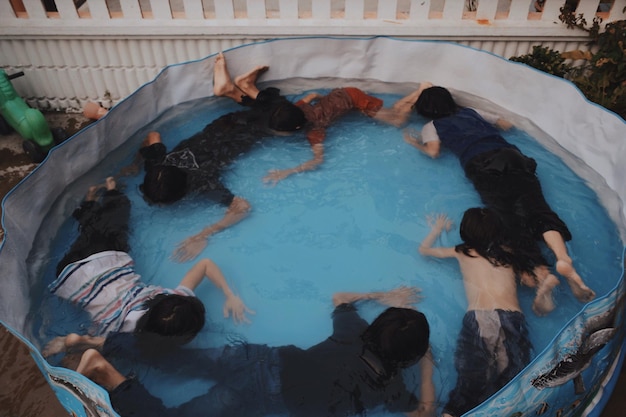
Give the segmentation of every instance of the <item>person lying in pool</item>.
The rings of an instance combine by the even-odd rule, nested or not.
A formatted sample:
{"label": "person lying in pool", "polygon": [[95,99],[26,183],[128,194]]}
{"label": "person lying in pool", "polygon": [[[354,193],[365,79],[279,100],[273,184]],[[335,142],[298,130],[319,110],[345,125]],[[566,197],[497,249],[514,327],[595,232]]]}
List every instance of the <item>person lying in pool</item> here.
{"label": "person lying in pool", "polygon": [[[150,363],[161,370],[191,377],[212,379],[215,383],[208,392],[177,407],[168,408],[145,389],[137,378],[125,376],[110,364],[115,356],[139,362],[146,360],[146,356],[133,347],[132,335],[116,334],[103,339],[74,335],[71,343],[85,350],[76,370],[107,389],[113,407],[120,416],[252,416],[287,414],[291,416],[338,416],[361,415],[380,406],[391,412],[402,412],[410,416],[433,416],[435,409],[435,392],[432,379],[433,366],[429,348],[429,324],[424,314],[410,307],[417,299],[419,290],[409,287],[401,287],[390,291],[366,293],[338,293],[333,296],[333,334],[324,341],[305,350],[292,345],[276,347],[242,342],[217,348],[195,349],[181,349],[180,353],[173,352]],[[389,306],[370,325],[357,313],[356,302],[374,300]],[[403,371],[419,362],[421,379],[419,399],[403,382]]]}
{"label": "person lying in pool", "polygon": [[[183,344],[193,339],[205,323],[205,309],[203,303],[194,295],[194,289],[206,278],[223,291],[226,298],[223,309],[225,318],[231,316],[235,322],[249,322],[245,313],[253,313],[231,289],[218,266],[209,259],[200,260],[185,275],[175,289],[145,284],[134,270],[134,263],[129,254],[129,230],[130,202],[127,197],[117,189],[115,180],[110,176],[104,185],[92,186],[80,206],[72,214],[79,224],[79,235],[57,266],[57,277],[49,286],[50,293],[78,305],[92,317],[93,335],[105,336],[112,332],[130,332],[168,336],[168,340]],[[59,337],[48,347],[48,356],[63,348],[65,337]],[[102,196],[97,195],[103,190]]]}
{"label": "person lying in pool", "polygon": [[[487,208],[471,208],[464,213],[460,228],[462,243],[454,247],[433,247],[434,243],[443,231],[451,229],[451,222],[444,214],[430,218],[431,230],[420,244],[419,251],[422,255],[440,258],[455,258],[460,266],[468,304],[461,331],[459,335],[454,361],[458,377],[455,385],[443,410],[444,416],[461,416],[488,398],[521,371],[530,361],[531,346],[526,320],[518,301],[515,269],[516,257],[502,242],[503,236],[499,217],[494,211]],[[548,285],[554,286],[559,282],[553,275]],[[545,302],[552,302],[546,297]]]}
{"label": "person lying in pool", "polygon": [[306,120],[306,136],[313,152],[313,158],[293,168],[271,171],[263,180],[275,184],[293,174],[316,169],[324,162],[324,143],[326,136],[326,129],[339,118],[351,111],[357,110],[369,117],[384,123],[399,127],[406,123],[415,102],[423,90],[431,85],[427,83],[422,83],[417,90],[399,100],[390,108],[384,108],[382,100],[367,94],[358,88],[351,87],[337,88],[325,95],[314,92],[297,101],[294,105],[303,110]]}
{"label": "person lying in pool", "polygon": [[473,184],[485,205],[495,210],[502,217],[511,242],[521,242],[514,251],[527,262],[526,275],[522,277],[524,284],[532,286],[538,285],[533,279],[547,275],[545,271],[537,275],[536,271],[546,269],[548,264],[543,256],[537,242],[544,241],[556,257],[556,271],[566,279],[575,297],[582,302],[590,302],[595,296],[594,291],[587,286],[577,272],[569,255],[565,242],[571,240],[571,234],[567,226],[549,206],[544,197],[540,183],[535,171],[536,161],[522,154],[518,148],[504,140],[496,127],[507,129],[513,125],[496,115],[458,106],[449,91],[442,87],[431,87],[423,91],[415,103],[417,113],[432,120],[424,125],[420,134],[408,131],[404,133],[405,141],[430,157],[437,158],[443,146],[449,149],[458,157],[467,177]]}
{"label": "person lying in pool", "polygon": [[[250,210],[250,203],[241,196],[235,196],[222,182],[222,173],[231,163],[258,143],[260,139],[275,136],[281,131],[296,131],[304,125],[304,116],[301,110],[295,107],[273,87],[260,91],[255,84],[258,76],[268,69],[264,66],[258,66],[232,80],[228,71],[224,55],[220,53],[215,60],[214,71],[214,96],[230,98],[249,109],[226,114],[206,125],[202,131],[182,141],[168,152],[158,132],[150,132],[142,143],[139,153],[145,169],[145,176],[140,188],[147,202],[158,204],[171,204],[190,194],[196,193],[228,207],[224,217],[181,242],[174,251],[173,259],[182,262],[190,260],[198,256],[206,246],[210,236],[241,221]],[[124,173],[137,173],[139,160]]]}

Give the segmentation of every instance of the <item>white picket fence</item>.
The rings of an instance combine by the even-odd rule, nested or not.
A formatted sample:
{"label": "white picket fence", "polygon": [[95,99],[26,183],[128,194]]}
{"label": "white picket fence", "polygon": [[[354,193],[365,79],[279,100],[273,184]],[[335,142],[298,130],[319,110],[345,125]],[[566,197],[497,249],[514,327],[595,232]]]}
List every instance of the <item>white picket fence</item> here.
{"label": "white picket fence", "polygon": [[[275,38],[310,36],[369,37],[382,36],[410,39],[447,40],[489,51],[507,58],[530,52],[535,44],[563,51],[587,48],[588,37],[583,31],[568,29],[557,19],[565,0],[545,0],[541,12],[536,9],[534,0],[0,0],[0,67],[11,73],[23,71],[26,76],[13,80],[14,86],[30,105],[44,109],[80,110],[86,101],[96,101],[108,108],[153,78],[164,66],[196,59],[242,44]],[[625,19],[626,0],[579,0],[575,13],[584,15],[589,23],[595,16],[603,18],[603,23]]]}

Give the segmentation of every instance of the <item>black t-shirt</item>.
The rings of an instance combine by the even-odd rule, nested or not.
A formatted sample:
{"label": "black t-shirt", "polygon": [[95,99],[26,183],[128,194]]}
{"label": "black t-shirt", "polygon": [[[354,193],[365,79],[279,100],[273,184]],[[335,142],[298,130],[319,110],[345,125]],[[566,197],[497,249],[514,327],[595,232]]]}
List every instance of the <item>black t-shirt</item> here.
{"label": "black t-shirt", "polygon": [[140,153],[144,159],[146,171],[155,166],[162,165],[176,166],[187,173],[187,193],[198,192],[208,195],[212,199],[228,206],[234,197],[231,191],[223,184],[221,179],[222,171],[241,155],[247,152],[264,138],[275,135],[268,127],[268,120],[276,106],[286,101],[285,97],[279,95],[279,89],[268,88],[262,91],[256,99],[245,101],[250,110],[238,111],[222,115],[209,124],[205,126],[203,130],[182,141],[168,153],[164,144],[158,143],[141,149]]}
{"label": "black t-shirt", "polygon": [[415,395],[407,390],[400,373],[391,376],[387,375],[381,364],[371,355],[367,361],[363,357],[363,344],[360,336],[369,324],[359,316],[354,306],[346,303],[337,307],[333,313],[333,334],[326,340],[306,350],[291,346],[280,348],[282,396],[291,416],[345,416],[362,414],[379,406],[383,406],[388,410],[394,412],[406,412],[415,410],[419,404]]}

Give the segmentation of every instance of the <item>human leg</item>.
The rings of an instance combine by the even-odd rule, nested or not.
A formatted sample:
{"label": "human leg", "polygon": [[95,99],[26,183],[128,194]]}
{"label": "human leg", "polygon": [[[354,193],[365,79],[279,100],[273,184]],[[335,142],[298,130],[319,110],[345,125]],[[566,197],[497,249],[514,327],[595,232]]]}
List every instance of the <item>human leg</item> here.
{"label": "human leg", "polygon": [[249,71],[236,77],[235,76],[234,84],[249,97],[253,99],[256,99],[260,91],[256,85],[257,78],[263,73],[265,72],[270,68],[267,66],[260,65],[255,67]]}
{"label": "human leg", "polygon": [[535,173],[536,162],[513,149],[503,149],[489,155],[474,157],[465,168],[466,174],[480,195],[483,203],[501,213],[514,242],[526,242],[521,247],[530,247],[530,240],[543,240],[556,257],[556,269],[559,274],[565,277],[576,298],[584,303],[594,299],[595,294],[583,281],[576,271],[566,248],[565,241],[571,239],[571,234],[567,226],[551,208],[545,199],[540,182]]}
{"label": "human leg", "polygon": [[[518,193],[514,201],[514,209],[519,218],[523,220],[520,224],[520,233],[530,233],[538,240],[543,240],[556,257],[556,271],[566,279],[575,297],[582,302],[588,302],[595,298],[595,292],[587,286],[577,272],[569,255],[565,242],[573,237],[564,221],[554,212],[545,199],[540,182],[533,169],[519,170],[505,176],[505,182]],[[530,159],[520,154],[522,158]]]}
{"label": "human leg", "polygon": [[106,178],[106,190],[102,198],[102,206],[101,215],[97,226],[106,239],[108,250],[114,250],[128,252],[130,249],[128,242],[129,237],[128,234],[131,204],[127,196],[118,190],[116,182],[113,177]]}
{"label": "human leg", "polygon": [[164,373],[172,373],[191,378],[201,378],[215,381],[215,385],[205,393],[176,408],[178,415],[185,416],[207,415],[212,416],[254,415],[253,409],[260,415],[280,414],[284,409],[280,387],[280,361],[277,349],[263,345],[249,344],[242,342],[221,347],[196,349],[192,348],[179,349],[159,354],[152,352],[146,355],[144,351],[138,349],[132,334],[115,333],[107,337],[101,353],[110,360],[121,358],[132,363],[145,363]]}
{"label": "human leg", "polygon": [[595,298],[595,292],[587,286],[577,272],[573,265],[572,260],[568,253],[564,240],[560,232],[554,230],[550,230],[543,233],[543,239],[554,254],[556,258],[556,269],[559,274],[565,277],[573,293],[578,300],[582,302],[589,302]]}
{"label": "human leg", "polygon": [[238,103],[242,103],[245,95],[252,99],[256,99],[259,93],[256,83],[258,76],[268,70],[268,66],[257,66],[249,71],[236,77],[233,82],[228,71],[225,57],[221,51],[216,58],[214,68],[214,95],[222,97],[227,97],[232,99]]}
{"label": "human leg", "polygon": [[419,88],[394,103],[391,108],[382,108],[375,114],[374,118],[385,123],[398,127],[400,127],[406,123],[417,100],[423,91],[427,88],[432,87],[432,84],[428,82],[424,82],[420,84]]}
{"label": "human leg", "polygon": [[552,295],[552,290],[560,283],[557,277],[550,273],[549,269],[544,265],[535,268],[536,289],[536,293],[532,308],[535,313],[539,316],[543,316],[551,312],[555,307],[554,301]]}
{"label": "human leg", "polygon": [[156,416],[163,417],[175,416],[179,415],[163,405],[162,401],[152,395],[134,378],[127,378],[123,375],[97,351],[93,349],[89,349],[83,353],[81,360],[76,370],[80,373],[107,390],[113,407],[118,414],[123,417],[147,417]]}
{"label": "human leg", "polygon": [[101,349],[105,341],[105,337],[94,337],[86,335],[79,335],[75,333],[71,333],[65,336],[60,336],[56,337],[46,344],[42,351],[42,355],[45,357],[49,357],[58,353],[65,352],[81,351],[81,352],[91,348],[97,350]]}
{"label": "human leg", "polygon": [[227,68],[225,58],[222,52],[220,52],[215,59],[213,83],[213,91],[215,96],[232,98],[231,99],[238,103],[242,102],[243,91],[238,88],[234,83],[231,78]]}
{"label": "human leg", "polygon": [[505,385],[519,373],[530,362],[532,346],[529,335],[527,324],[524,313],[498,310],[501,326],[500,333],[504,351],[501,355],[506,357],[506,366],[499,370],[499,376],[495,388],[498,389]]}
{"label": "human leg", "polygon": [[[104,184],[90,187],[83,202],[74,212],[73,216],[79,223],[79,235],[57,266],[56,273],[58,277],[68,264],[84,259],[96,253],[111,250],[129,252],[128,237],[128,224],[130,213],[130,202],[127,197],[116,189],[116,183],[113,177],[108,177]],[[97,201],[98,193],[102,189],[106,189],[101,202]]]}
{"label": "human leg", "polygon": [[463,319],[463,324],[457,342],[454,361],[458,376],[455,386],[450,392],[448,400],[443,409],[443,414],[457,417],[472,409],[486,399],[496,376],[496,365],[493,353],[488,348],[480,333],[480,327],[474,312],[468,311]]}

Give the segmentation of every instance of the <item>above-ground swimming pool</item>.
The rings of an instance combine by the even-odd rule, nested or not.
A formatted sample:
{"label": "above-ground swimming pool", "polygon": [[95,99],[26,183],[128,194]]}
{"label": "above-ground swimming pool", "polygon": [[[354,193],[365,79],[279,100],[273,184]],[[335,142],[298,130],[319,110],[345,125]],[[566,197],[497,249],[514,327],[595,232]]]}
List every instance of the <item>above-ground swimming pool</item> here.
{"label": "above-ground swimming pool", "polygon": [[[448,154],[433,162],[403,142],[401,132],[355,114],[345,117],[328,131],[325,164],[317,171],[291,177],[274,186],[264,185],[261,179],[269,169],[291,167],[311,157],[303,134],[269,139],[233,164],[224,180],[234,192],[250,200],[253,212],[241,223],[211,238],[201,257],[213,258],[249,307],[256,311],[249,325],[237,326],[221,317],[222,295],[206,283],[196,292],[207,307],[208,324],[192,345],[202,347],[222,344],[236,337],[250,342],[307,347],[330,335],[331,296],[335,292],[384,290],[407,284],[421,287],[424,298],[416,307],[425,313],[431,325],[438,404],[443,405],[456,377],[451,360],[466,303],[457,263],[422,258],[416,249],[428,230],[426,215],[445,211],[458,225],[464,209],[481,204],[455,158]],[[480,51],[440,42],[411,42],[378,38],[365,40],[331,39],[279,40],[237,48],[226,53],[231,75],[240,73],[259,63],[271,66],[260,82],[279,87],[294,100],[309,90],[321,91],[350,84],[383,98],[387,106],[425,80],[451,88],[460,103],[500,112],[518,127],[504,136],[538,162],[538,172],[548,201],[573,231],[574,239],[567,245],[580,273],[598,296],[586,306],[576,301],[564,280],[555,292],[556,311],[539,319],[531,312],[532,290],[520,287],[519,295],[530,326],[534,361],[507,386],[468,415],[578,415],[583,410],[598,414],[611,390],[611,376],[620,359],[623,339],[623,287],[624,189],[622,168],[624,121],[586,100],[570,83]],[[69,217],[90,184],[98,183],[129,162],[147,131],[158,130],[169,148],[198,131],[217,116],[240,108],[226,99],[211,97],[212,56],[204,60],[170,67],[115,108],[108,115],[53,151],[46,161],[12,192],[4,204],[6,239],[0,253],[4,281],[0,320],[33,345],[33,354],[66,406],[82,416],[91,412],[76,398],[87,397],[104,410],[109,407],[105,392],[72,371],[49,366],[37,353],[55,335],[88,330],[84,313],[48,294],[45,286],[53,279],[54,267],[75,236],[76,226]],[[145,203],[137,189],[142,176],[122,178],[119,182],[132,202],[131,245],[137,271],[149,282],[174,287],[192,263],[179,264],[167,259],[179,241],[222,216],[224,208],[193,198],[156,211]],[[150,390],[172,405],[202,393],[206,385],[177,376],[166,382],[146,368],[141,371]],[[458,226],[441,237],[444,245],[458,244]],[[362,309],[367,320],[376,316],[382,308],[368,305]],[[413,114],[409,127],[419,128],[425,121]]]}

